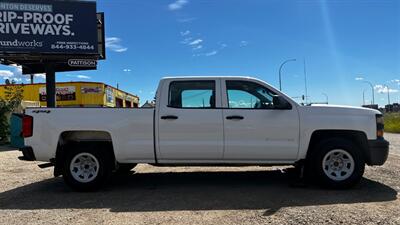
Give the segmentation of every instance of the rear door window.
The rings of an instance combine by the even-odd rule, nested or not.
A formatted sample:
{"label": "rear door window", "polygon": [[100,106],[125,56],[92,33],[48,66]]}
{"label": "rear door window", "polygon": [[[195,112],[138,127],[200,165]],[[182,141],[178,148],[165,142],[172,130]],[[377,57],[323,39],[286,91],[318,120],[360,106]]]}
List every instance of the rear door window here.
{"label": "rear door window", "polygon": [[177,81],[171,82],[169,90],[169,102],[168,106],[175,108],[215,108],[215,81],[205,81]]}

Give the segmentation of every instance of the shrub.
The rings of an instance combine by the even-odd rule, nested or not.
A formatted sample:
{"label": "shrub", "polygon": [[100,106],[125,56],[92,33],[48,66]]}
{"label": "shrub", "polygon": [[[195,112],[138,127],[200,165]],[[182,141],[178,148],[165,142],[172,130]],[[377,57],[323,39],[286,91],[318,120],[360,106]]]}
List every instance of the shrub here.
{"label": "shrub", "polygon": [[396,133],[400,133],[400,113],[385,113],[384,115],[385,127],[385,131],[388,132]]}
{"label": "shrub", "polygon": [[4,98],[0,98],[0,143],[5,143],[9,141],[10,127],[9,120],[10,122],[10,117],[11,113],[15,111],[20,105],[23,98],[23,86],[21,85],[13,85],[16,83],[14,83],[10,85],[6,85],[4,89],[5,89]]}

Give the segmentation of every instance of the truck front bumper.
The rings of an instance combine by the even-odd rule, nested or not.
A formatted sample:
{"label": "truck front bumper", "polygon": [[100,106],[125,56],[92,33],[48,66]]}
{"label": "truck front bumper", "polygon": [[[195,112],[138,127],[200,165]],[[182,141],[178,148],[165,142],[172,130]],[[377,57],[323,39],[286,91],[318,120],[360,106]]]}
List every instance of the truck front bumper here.
{"label": "truck front bumper", "polygon": [[27,161],[34,161],[36,160],[32,147],[28,146],[25,146],[18,149],[23,153],[23,156],[19,157],[20,160]]}
{"label": "truck front bumper", "polygon": [[369,153],[370,159],[368,164],[371,165],[383,165],[386,161],[388,157],[389,151],[389,142],[383,139],[379,139],[375,140],[370,140],[368,141],[369,149]]}

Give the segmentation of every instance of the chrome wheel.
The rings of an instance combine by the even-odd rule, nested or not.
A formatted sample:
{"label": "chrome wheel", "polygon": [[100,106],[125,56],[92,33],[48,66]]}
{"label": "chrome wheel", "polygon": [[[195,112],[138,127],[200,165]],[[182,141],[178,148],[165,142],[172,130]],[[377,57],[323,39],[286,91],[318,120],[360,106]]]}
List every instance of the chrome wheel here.
{"label": "chrome wheel", "polygon": [[351,176],[353,174],[355,166],[354,160],[352,156],[347,151],[339,149],[335,149],[330,151],[324,156],[322,163],[323,170],[325,174],[326,175],[331,179],[335,181],[341,181],[345,180]]}
{"label": "chrome wheel", "polygon": [[87,183],[92,181],[97,177],[99,170],[99,163],[96,157],[93,155],[89,153],[81,153],[77,155],[71,160],[70,167],[70,172],[73,178],[77,181],[83,183]]}

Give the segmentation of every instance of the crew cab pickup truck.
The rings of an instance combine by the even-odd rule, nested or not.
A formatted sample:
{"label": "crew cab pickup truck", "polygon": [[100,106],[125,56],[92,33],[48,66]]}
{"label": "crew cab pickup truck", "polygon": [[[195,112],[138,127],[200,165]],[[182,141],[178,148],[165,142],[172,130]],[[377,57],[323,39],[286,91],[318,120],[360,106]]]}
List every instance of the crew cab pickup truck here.
{"label": "crew cab pickup truck", "polygon": [[286,95],[270,85],[258,79],[247,77],[174,77],[161,79],[156,95],[156,108],[131,109],[127,108],[39,108],[27,109],[25,113],[13,115],[15,128],[20,129],[20,135],[13,137],[23,154],[21,160],[44,161],[54,166],[54,176],[63,176],[66,183],[77,190],[90,190],[98,188],[115,172],[129,170],[139,163],[146,163],[158,166],[195,166],[293,165],[301,169],[311,180],[332,188],[346,188],[355,185],[363,175],[365,165],[383,165],[388,156],[389,143],[383,139],[383,119],[380,111],[364,108],[323,105],[309,106],[300,105]]}

